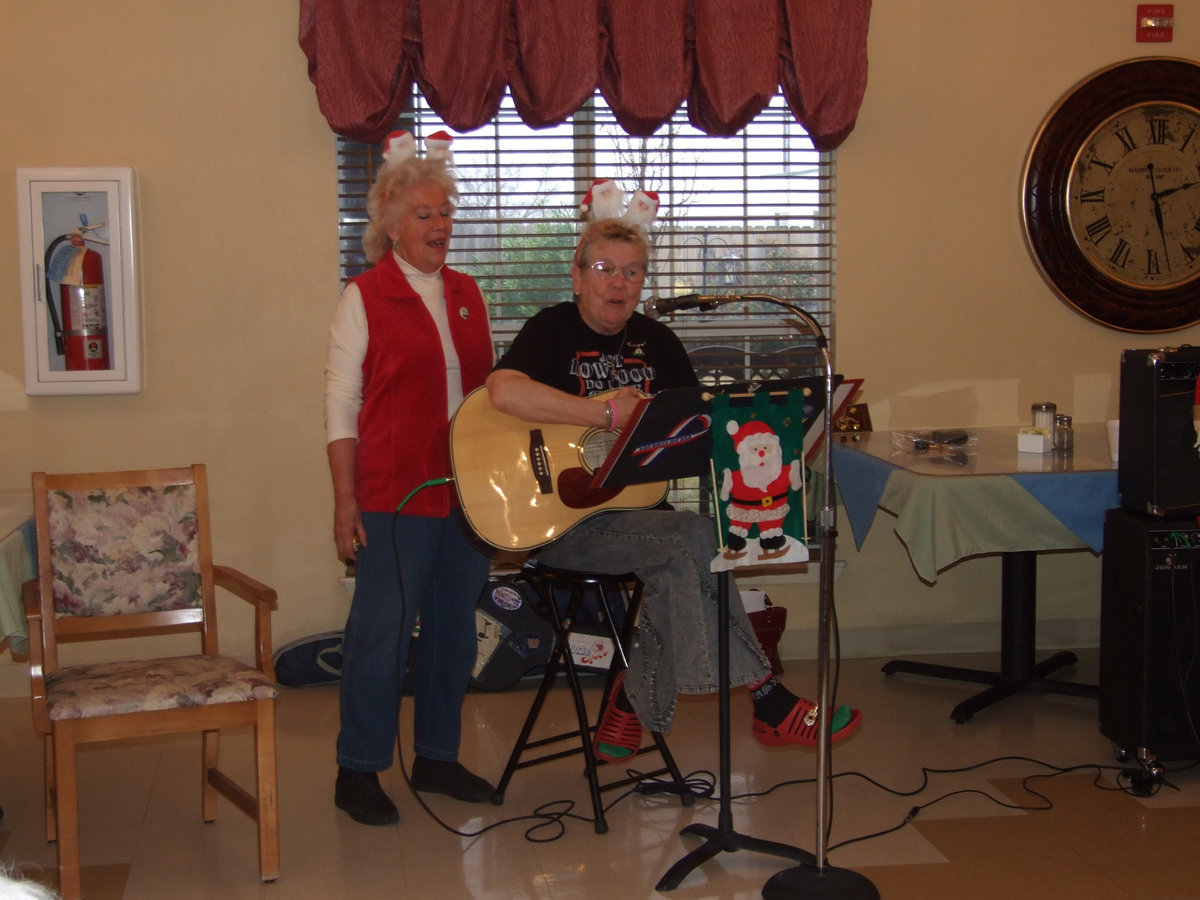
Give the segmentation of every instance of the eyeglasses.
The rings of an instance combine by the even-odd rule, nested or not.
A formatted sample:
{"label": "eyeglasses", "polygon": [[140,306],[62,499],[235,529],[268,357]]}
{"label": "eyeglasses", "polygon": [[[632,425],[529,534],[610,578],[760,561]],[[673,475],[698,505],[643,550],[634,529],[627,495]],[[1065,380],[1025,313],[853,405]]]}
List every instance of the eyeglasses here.
{"label": "eyeglasses", "polygon": [[626,282],[639,284],[644,281],[647,273],[645,267],[640,265],[631,265],[620,269],[612,260],[599,260],[587,266],[599,280],[611,281],[619,272]]}

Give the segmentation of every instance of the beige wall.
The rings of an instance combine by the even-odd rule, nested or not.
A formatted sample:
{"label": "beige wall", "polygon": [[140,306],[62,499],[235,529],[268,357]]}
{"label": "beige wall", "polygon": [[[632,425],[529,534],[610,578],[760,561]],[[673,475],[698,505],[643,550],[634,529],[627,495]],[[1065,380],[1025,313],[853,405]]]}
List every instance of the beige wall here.
{"label": "beige wall", "polygon": [[[200,4],[123,0],[82,4],[68,0],[7,0],[0,35],[0,211],[0,300],[0,490],[25,487],[31,472],[208,463],[214,509],[216,556],[277,587],[276,643],[341,625],[347,605],[330,536],[331,501],[324,455],[320,400],[324,342],[337,286],[332,135],[319,112],[297,39],[296,0],[209,0]],[[1134,4],[1120,0],[876,0],[871,25],[869,86],[856,129],[839,153],[838,363],[840,371],[863,378],[876,427],[1007,424],[1023,420],[1032,401],[1051,397],[1083,423],[1115,415],[1119,350],[1165,342],[1106,330],[1065,307],[1042,282],[1025,252],[1018,220],[1018,188],[1024,154],[1041,117],[1069,85],[1105,64],[1150,52],[1200,58],[1200,26],[1183,21],[1173,45],[1137,45],[1133,39]],[[21,166],[133,166],[140,191],[138,238],[146,370],[145,390],[133,396],[29,398],[23,393],[14,173]],[[843,527],[838,604],[848,652],[994,644],[999,563],[988,558],[955,566],[932,588],[918,582],[893,535],[877,527],[860,555]],[[1088,637],[1097,617],[1099,563],[1086,553],[1043,562],[1045,636]],[[811,587],[772,587],[794,610],[784,650],[806,652]],[[0,652],[0,693],[23,692],[23,668]],[[1170,334],[1171,343],[1200,342],[1200,330]]]}
{"label": "beige wall", "polygon": [[[1124,59],[1157,53],[1200,60],[1200,25],[1180,17],[1173,44],[1139,44],[1134,40],[1135,4],[1117,0],[991,0],[971,4],[935,0],[875,0],[869,40],[870,79],[857,126],[838,155],[838,253],[836,349],[839,370],[862,378],[876,428],[1009,424],[1027,421],[1031,402],[1051,399],[1079,422],[1097,422],[1117,416],[1120,352],[1126,348],[1200,342],[1200,327],[1165,335],[1131,335],[1100,326],[1063,303],[1042,280],[1025,247],[1020,221],[1020,184],[1025,154],[1044,116],[1060,96],[1088,73]],[[999,559],[991,557],[965,562],[945,572],[933,588],[920,584],[891,529],[875,527],[858,555],[843,517],[839,554],[848,560],[836,592],[846,647],[861,653],[997,647]],[[1042,555],[1039,565],[1039,642],[1096,646],[1098,639],[1100,561],[1087,553]]]}

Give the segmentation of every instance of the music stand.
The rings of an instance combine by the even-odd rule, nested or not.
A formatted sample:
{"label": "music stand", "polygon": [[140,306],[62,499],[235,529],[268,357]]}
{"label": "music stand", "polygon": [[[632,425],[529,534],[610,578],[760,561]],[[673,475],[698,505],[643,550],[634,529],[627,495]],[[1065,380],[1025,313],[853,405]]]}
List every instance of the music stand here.
{"label": "music stand", "polygon": [[[701,297],[695,307],[706,311],[728,302],[760,301],[783,307],[797,316],[814,337],[822,358],[825,387],[825,414],[823,422],[825,449],[823,504],[817,523],[821,552],[818,660],[818,704],[821,711],[818,721],[816,820],[816,853],[790,857],[802,863],[773,875],[762,889],[765,900],[785,900],[790,897],[835,898],[842,900],[879,900],[879,893],[870,880],[855,871],[828,866],[826,855],[826,833],[830,747],[829,712],[831,699],[829,679],[831,626],[836,528],[832,451],[835,387],[835,375],[827,338],[818,322],[798,304],[769,295],[751,294],[725,297],[713,296]],[[727,618],[723,618],[718,640],[719,651],[724,650],[726,667],[720,683],[722,759],[721,807],[718,828],[690,825],[681,832],[705,835],[706,843],[676,863],[659,882],[657,890],[673,889],[689,871],[722,850],[765,849],[758,845],[766,843],[768,853],[773,842],[762,842],[735,834],[728,808],[730,787],[728,769],[728,645]],[[717,586],[720,614],[728,616],[728,572],[722,572]]]}
{"label": "music stand", "polygon": [[668,388],[640,401],[617,437],[600,467],[596,469],[590,487],[595,490],[619,489],[630,485],[703,475],[707,472],[712,448],[711,421],[711,400],[703,387]]}
{"label": "music stand", "polygon": [[[668,389],[642,401],[594,477],[592,488],[609,489],[640,482],[708,474],[712,454],[711,411],[712,393],[706,388]],[[812,853],[790,845],[740,834],[733,829],[731,773],[729,678],[729,636],[728,621],[731,572],[718,572],[717,611],[718,623],[719,764],[718,825],[691,824],[680,833],[703,836],[705,842],[673,865],[655,886],[659,892],[674,889],[691,870],[722,851],[753,850],[800,862],[813,861]],[[782,381],[779,386],[796,388],[800,381]],[[729,385],[722,390],[743,390],[746,385]]]}
{"label": "music stand", "polygon": [[813,855],[807,851],[782,843],[748,836],[736,832],[733,827],[732,806],[730,731],[729,644],[728,623],[730,570],[718,573],[718,635],[719,758],[718,819],[716,826],[694,823],[683,828],[680,834],[692,834],[705,838],[703,843],[672,865],[655,886],[656,891],[671,891],[695,868],[721,852],[752,850],[782,857],[802,863],[815,862]]}
{"label": "music stand", "polygon": [[[714,394],[750,396],[756,393],[778,394],[791,392],[818,395],[823,403],[804,410],[804,461],[811,462],[820,448],[819,428],[827,418],[824,380],[815,376],[729,384],[714,388],[703,386],[665,389],[639,403],[609,450],[603,463],[596,469],[590,487],[596,490],[612,490],[629,485],[709,474],[713,448],[711,401]],[[834,379],[836,405],[832,417],[839,416],[862,379],[844,379],[838,374]]]}

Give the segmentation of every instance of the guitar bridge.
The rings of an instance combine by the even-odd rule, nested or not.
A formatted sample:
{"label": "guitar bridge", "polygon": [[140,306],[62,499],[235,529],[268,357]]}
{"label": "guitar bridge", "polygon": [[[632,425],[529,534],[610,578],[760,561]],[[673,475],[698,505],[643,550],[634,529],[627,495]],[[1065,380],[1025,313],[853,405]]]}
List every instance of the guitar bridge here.
{"label": "guitar bridge", "polygon": [[541,429],[530,429],[530,440],[529,453],[532,471],[542,494],[546,495],[554,493],[550,462]]}

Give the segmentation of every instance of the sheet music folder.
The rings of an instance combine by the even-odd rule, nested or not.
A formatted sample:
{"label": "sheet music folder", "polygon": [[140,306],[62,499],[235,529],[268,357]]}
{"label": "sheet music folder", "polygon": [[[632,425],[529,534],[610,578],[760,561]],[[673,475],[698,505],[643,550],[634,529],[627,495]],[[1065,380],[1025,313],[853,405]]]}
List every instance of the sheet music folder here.
{"label": "sheet music folder", "polygon": [[[748,396],[765,391],[786,397],[789,391],[803,397],[805,460],[815,453],[821,429],[813,427],[819,421],[825,405],[825,384],[823,376],[721,385],[666,389],[640,402],[593,478],[590,488],[619,488],[629,485],[709,474],[713,446],[711,400],[714,393]],[[842,376],[834,375],[835,387],[842,385]]]}

